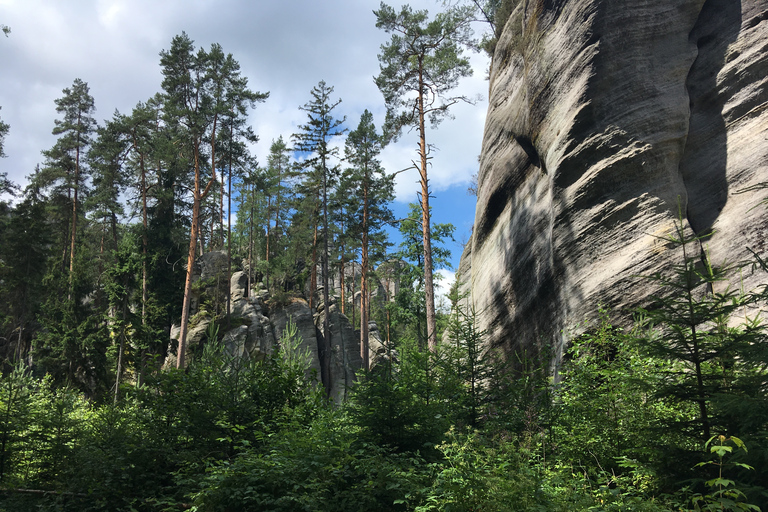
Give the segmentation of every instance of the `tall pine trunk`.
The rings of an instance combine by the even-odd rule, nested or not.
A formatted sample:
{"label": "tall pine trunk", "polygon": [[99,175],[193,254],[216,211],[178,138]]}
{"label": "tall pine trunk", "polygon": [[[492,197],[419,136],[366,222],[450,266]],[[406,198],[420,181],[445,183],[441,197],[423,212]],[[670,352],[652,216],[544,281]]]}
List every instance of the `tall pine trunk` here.
{"label": "tall pine trunk", "polygon": [[201,186],[200,165],[199,156],[200,152],[199,141],[195,140],[194,145],[194,174],[193,208],[187,264],[179,339],[177,361],[177,368],[184,368],[186,363],[187,337],[191,298],[192,276],[194,268],[200,219],[201,203],[208,193],[216,178],[215,167],[212,171],[212,178],[201,193]]}
{"label": "tall pine trunk", "polygon": [[363,215],[362,232],[361,255],[361,313],[360,346],[363,369],[370,370],[369,353],[369,306],[367,298],[368,290],[369,257],[368,252],[368,186],[367,163],[365,173],[363,184]]}
{"label": "tall pine trunk", "polygon": [[[142,235],[142,299],[141,322],[146,341],[147,308],[148,296],[148,271],[147,267],[148,249],[148,222],[147,199],[146,172],[144,162],[144,156],[140,155],[140,160],[141,184],[142,206],[142,224],[143,228]],[[142,341],[140,352],[140,357],[138,375],[138,384],[141,385],[143,381],[145,358],[145,347]]]}
{"label": "tall pine trunk", "polygon": [[322,158],[323,178],[323,224],[324,234],[323,238],[324,246],[324,253],[322,259],[323,299],[324,304],[323,327],[323,349],[324,355],[321,361],[321,371],[327,396],[330,396],[331,386],[330,360],[331,354],[331,334],[329,324],[330,312],[329,289],[329,241],[327,201],[327,195],[328,175],[327,164],[324,157]]}
{"label": "tall pine trunk", "polygon": [[[71,301],[73,290],[74,263],[75,255],[76,228],[77,226],[77,208],[80,170],[80,135],[78,130],[77,138],[75,166],[74,187],[72,205],[72,224],[70,236],[71,244],[70,242],[69,281],[69,298]],[[79,127],[81,115],[78,112],[78,125]]]}
{"label": "tall pine trunk", "polygon": [[421,163],[420,173],[421,178],[423,246],[424,260],[424,280],[427,334],[427,341],[430,352],[436,351],[437,341],[435,304],[432,265],[431,236],[429,201],[429,192],[427,172],[427,147],[425,137],[424,92],[426,88],[423,77],[423,67],[420,59],[419,74],[419,92],[418,101],[419,123],[419,147]]}

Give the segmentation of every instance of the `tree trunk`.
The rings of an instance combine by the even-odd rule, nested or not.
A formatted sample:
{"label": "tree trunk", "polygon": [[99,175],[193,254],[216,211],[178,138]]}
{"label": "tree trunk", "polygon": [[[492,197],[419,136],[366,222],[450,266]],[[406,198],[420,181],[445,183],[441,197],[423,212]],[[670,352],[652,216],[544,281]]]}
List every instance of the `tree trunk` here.
{"label": "tree trunk", "polygon": [[[119,386],[121,379],[123,368],[123,360],[126,338],[126,322],[128,306],[128,301],[127,290],[123,298],[122,311],[122,316],[120,340],[118,352],[114,399],[114,404],[117,404],[119,397]],[[124,277],[124,289],[127,289],[127,285]]]}
{"label": "tree trunk", "polygon": [[[146,318],[147,314],[146,310],[148,299],[148,272],[147,268],[148,246],[148,224],[146,175],[143,154],[140,158],[141,184],[142,204],[142,224],[143,228],[142,237],[142,299],[141,321],[145,337],[146,335]],[[138,384],[141,385],[143,380],[145,351],[144,341],[148,338],[144,338],[140,351],[140,357],[138,375]]]}
{"label": "tree trunk", "polygon": [[177,361],[177,368],[184,368],[186,363],[187,338],[190,305],[191,301],[191,280],[194,267],[199,226],[200,222],[200,216],[201,204],[215,180],[215,169],[213,169],[211,180],[207,185],[204,191],[200,192],[200,186],[199,140],[194,142],[194,156],[195,174],[193,198],[193,208],[185,284],[180,331],[179,337]]}
{"label": "tree trunk", "polygon": [[324,305],[323,328],[323,340],[324,356],[321,361],[321,370],[324,375],[323,382],[327,396],[330,396],[331,386],[330,361],[331,351],[331,334],[329,326],[330,309],[329,292],[329,258],[327,196],[327,191],[328,171],[326,167],[325,157],[322,158],[323,172],[323,224],[324,234],[323,238],[324,246],[324,253],[322,259],[323,297]]}
{"label": "tree trunk", "polygon": [[[385,299],[388,305],[391,301],[392,303],[393,298],[391,294],[391,275],[393,271],[392,267],[388,265],[387,270],[386,276]],[[390,308],[386,308],[386,335],[387,345],[390,346],[391,340],[391,313]]]}
{"label": "tree trunk", "polygon": [[361,252],[361,312],[361,327],[360,331],[361,337],[360,349],[364,369],[370,370],[369,353],[369,304],[367,303],[369,263],[368,246],[368,190],[367,171],[363,185],[363,214]]}
{"label": "tree trunk", "polygon": [[[312,250],[312,263],[310,271],[310,279],[309,302],[309,308],[312,309],[313,307],[313,301],[317,286],[317,239],[318,229],[317,222],[315,222],[314,225],[313,243]],[[314,218],[314,211],[313,216]]]}
{"label": "tree trunk", "polygon": [[354,328],[356,322],[355,313],[354,295],[355,295],[354,289],[354,285],[356,278],[356,268],[353,264],[352,286],[351,295],[352,295],[351,306],[351,324]]}
{"label": "tree trunk", "polygon": [[[345,248],[343,243],[340,248],[340,310],[341,314],[345,314],[345,267],[344,252]],[[342,224],[342,233],[343,231],[343,222]]]}
{"label": "tree trunk", "polygon": [[222,169],[222,179],[220,185],[219,211],[220,222],[219,225],[219,243],[218,247],[223,249],[224,243],[224,203],[223,199],[225,194],[225,189],[223,181],[223,177],[224,173]]}
{"label": "tree trunk", "polygon": [[[73,198],[72,201],[72,226],[70,236],[71,241],[70,245],[69,286],[69,299],[71,300],[73,289],[74,260],[75,254],[76,224],[77,226],[77,209],[79,181],[80,167],[79,163],[80,159],[80,151],[79,130],[77,135],[78,139],[76,149],[75,169]],[[80,122],[80,114],[78,114],[78,127]]]}
{"label": "tree trunk", "polygon": [[[227,329],[231,328],[231,279],[232,275],[231,254],[231,210],[232,168],[232,152],[230,147],[229,157],[228,182],[228,191],[227,195],[228,199],[227,204],[227,264],[228,270],[227,277]],[[230,123],[230,146],[232,142],[233,131],[233,125]]]}
{"label": "tree trunk", "polygon": [[266,259],[265,272],[265,285],[268,291],[270,287],[269,282],[269,273],[270,251],[270,243],[271,231],[270,227],[271,222],[270,218],[271,214],[271,196],[268,195],[267,199],[266,238],[266,246],[265,255]]}
{"label": "tree trunk", "polygon": [[[189,312],[191,300],[191,280],[196,254],[198,224],[199,220],[198,218],[200,206],[196,193],[193,205],[193,215],[190,236],[184,292],[180,330],[177,354],[177,368],[184,368],[186,363],[185,359],[187,346],[186,340],[188,328]],[[199,178],[197,175],[195,181],[195,188],[199,190]]]}
{"label": "tree trunk", "polygon": [[253,225],[254,213],[255,191],[255,184],[251,183],[251,199],[250,206],[249,229],[249,237],[248,260],[248,285],[247,296],[250,296],[252,285],[253,263]]}
{"label": "tree trunk", "polygon": [[430,351],[435,352],[437,343],[435,303],[432,266],[431,235],[429,201],[429,192],[427,172],[427,147],[425,137],[424,92],[425,87],[423,79],[423,71],[420,64],[419,75],[419,94],[418,98],[419,124],[419,148],[421,163],[420,175],[421,175],[422,214],[424,269],[424,277],[427,337],[428,346]]}

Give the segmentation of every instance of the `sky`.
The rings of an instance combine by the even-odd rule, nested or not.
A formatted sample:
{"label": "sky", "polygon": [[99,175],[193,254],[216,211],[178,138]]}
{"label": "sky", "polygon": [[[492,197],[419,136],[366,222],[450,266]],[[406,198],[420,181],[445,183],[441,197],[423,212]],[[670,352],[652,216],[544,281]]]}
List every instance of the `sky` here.
{"label": "sky", "polygon": [[[128,115],[136,104],[161,91],[160,51],[169,48],[173,37],[185,31],[198,48],[218,43],[239,62],[252,90],[270,93],[269,99],[251,112],[250,121],[260,140],[252,149],[263,164],[271,141],[282,135],[287,141],[307,117],[299,107],[311,100],[310,91],[321,80],[334,87],[333,98],[343,100],[334,113],[347,118],[347,125],[354,130],[365,108],[371,111],[378,128],[384,123],[385,103],[372,78],[379,73],[378,52],[390,36],[375,27],[375,14],[380,2],[371,0],[250,0],[0,0],[0,24],[12,28],[8,37],[0,37],[0,118],[10,126],[0,170],[22,188],[37,164],[43,162],[41,151],[54,145],[55,102],[77,77],[88,83],[96,106],[96,118],[101,124],[117,110]],[[457,267],[463,244],[470,238],[476,199],[466,193],[472,175],[476,173],[487,106],[487,56],[469,53],[475,76],[461,80],[456,93],[480,99],[473,105],[461,104],[452,107],[454,118],[446,120],[436,129],[428,129],[427,141],[436,146],[429,174],[432,193],[433,221],[455,224],[455,242],[451,243],[453,267]],[[417,133],[403,133],[402,138],[382,152],[382,161],[388,173],[406,169],[417,156]],[[412,169],[397,175],[395,215],[404,217],[409,203],[417,201],[418,172]],[[408,3],[415,9],[427,9],[432,16],[443,7],[439,0],[413,0]],[[397,10],[403,3],[397,0],[388,2]],[[452,272],[447,271],[445,283],[452,281]]]}

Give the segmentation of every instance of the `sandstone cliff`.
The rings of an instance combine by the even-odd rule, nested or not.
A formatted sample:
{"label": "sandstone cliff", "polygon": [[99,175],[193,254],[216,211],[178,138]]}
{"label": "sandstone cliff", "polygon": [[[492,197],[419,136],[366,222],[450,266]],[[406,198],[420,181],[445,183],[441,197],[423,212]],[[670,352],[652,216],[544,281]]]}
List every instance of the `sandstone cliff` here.
{"label": "sandstone cliff", "polygon": [[[618,310],[638,305],[655,290],[636,276],[662,270],[680,259],[676,250],[659,238],[672,231],[680,203],[686,227],[701,235],[715,230],[705,243],[714,262],[749,258],[748,247],[765,254],[766,206],[757,206],[768,192],[747,189],[768,179],[768,0],[520,0],[505,28],[496,48],[490,75],[490,98],[480,165],[475,230],[471,246],[471,268],[463,277],[481,326],[489,332],[490,342],[510,350],[539,343],[560,344],[584,318],[594,317],[599,302]],[[747,289],[766,280],[765,273],[743,274]]]}

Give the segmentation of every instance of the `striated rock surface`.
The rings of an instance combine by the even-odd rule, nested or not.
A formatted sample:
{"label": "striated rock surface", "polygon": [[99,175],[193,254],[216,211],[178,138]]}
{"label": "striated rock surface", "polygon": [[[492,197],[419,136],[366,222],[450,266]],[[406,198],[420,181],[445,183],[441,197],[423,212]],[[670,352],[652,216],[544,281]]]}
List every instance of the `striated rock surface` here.
{"label": "striated rock surface", "polygon": [[[715,230],[705,243],[713,262],[749,259],[748,247],[765,254],[766,207],[757,205],[768,193],[748,189],[768,179],[768,0],[644,0],[520,0],[496,47],[490,75],[490,98],[478,178],[478,201],[473,238],[465,259],[471,254],[471,269],[460,276],[481,327],[488,331],[491,343],[513,350],[551,343],[560,350],[564,338],[586,318],[594,317],[600,302],[617,310],[639,305],[656,289],[636,276],[660,271],[681,260],[680,251],[660,238],[671,233],[681,207],[684,225],[701,236]],[[743,274],[746,289],[766,280],[764,273]]]}

